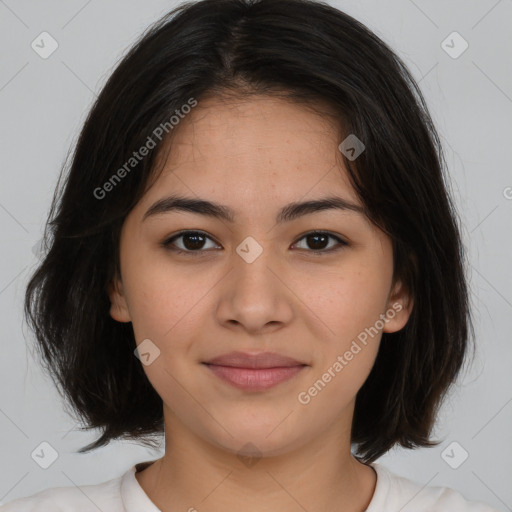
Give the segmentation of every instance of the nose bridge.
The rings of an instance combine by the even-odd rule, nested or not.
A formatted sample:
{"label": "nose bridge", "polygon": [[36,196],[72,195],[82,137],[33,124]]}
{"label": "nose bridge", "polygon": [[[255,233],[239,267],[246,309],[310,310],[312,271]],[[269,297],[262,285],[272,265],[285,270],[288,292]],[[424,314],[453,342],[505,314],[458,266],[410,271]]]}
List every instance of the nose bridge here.
{"label": "nose bridge", "polygon": [[[267,261],[270,250],[268,240],[264,241],[260,238],[261,243],[253,236],[249,235],[244,238],[235,249],[235,251],[238,255],[246,264],[251,265],[259,259],[261,264],[261,260]],[[262,257],[263,253],[266,255]]]}
{"label": "nose bridge", "polygon": [[257,240],[255,236],[249,235],[244,238],[235,248],[235,252],[238,257],[234,259],[235,269],[235,279],[239,282],[250,282],[252,286],[259,284],[264,284],[267,288],[269,279],[275,279],[275,274],[269,270],[276,265],[273,256],[274,252],[268,237],[263,241],[263,236],[259,237],[260,241]]}
{"label": "nose bridge", "polygon": [[270,247],[271,243],[268,236],[264,241],[262,236],[261,243],[253,236],[247,236],[235,248],[236,256],[233,260],[233,266],[224,288],[217,312],[220,320],[224,322],[235,321],[251,331],[256,331],[271,323],[285,323],[290,320],[292,313],[291,305],[287,303],[285,291],[286,287],[282,285],[276,274],[280,274],[277,269],[279,265],[275,256],[275,251]]}

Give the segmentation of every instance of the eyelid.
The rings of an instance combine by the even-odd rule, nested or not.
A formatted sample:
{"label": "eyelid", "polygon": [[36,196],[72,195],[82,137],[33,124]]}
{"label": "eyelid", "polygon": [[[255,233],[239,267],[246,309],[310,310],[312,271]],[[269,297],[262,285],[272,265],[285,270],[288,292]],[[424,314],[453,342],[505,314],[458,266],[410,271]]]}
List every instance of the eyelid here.
{"label": "eyelid", "polygon": [[[204,231],[196,229],[190,229],[188,230],[183,230],[166,238],[161,244],[166,249],[178,253],[195,255],[210,252],[210,250],[204,250],[200,249],[195,251],[191,250],[185,250],[177,248],[171,246],[173,241],[187,234],[199,234],[211,240],[219,245],[214,238]],[[344,239],[339,235],[326,230],[310,230],[298,236],[297,240],[291,246],[295,245],[300,241],[308,236],[315,235],[325,235],[336,240],[339,244],[331,249],[311,250],[303,250],[307,253],[318,255],[323,254],[329,254],[349,245],[349,242]]]}

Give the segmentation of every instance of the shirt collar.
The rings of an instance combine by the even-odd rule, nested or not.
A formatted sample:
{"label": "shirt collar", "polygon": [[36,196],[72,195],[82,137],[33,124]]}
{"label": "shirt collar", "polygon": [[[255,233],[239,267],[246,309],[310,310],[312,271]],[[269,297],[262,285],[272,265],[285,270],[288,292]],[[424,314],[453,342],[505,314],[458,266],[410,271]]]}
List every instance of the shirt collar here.
{"label": "shirt collar", "polygon": [[138,471],[151,464],[156,461],[147,461],[135,465],[128,470],[123,476],[121,482],[121,497],[124,508],[126,512],[161,512],[149,498],[138,482],[135,476],[136,471]]}

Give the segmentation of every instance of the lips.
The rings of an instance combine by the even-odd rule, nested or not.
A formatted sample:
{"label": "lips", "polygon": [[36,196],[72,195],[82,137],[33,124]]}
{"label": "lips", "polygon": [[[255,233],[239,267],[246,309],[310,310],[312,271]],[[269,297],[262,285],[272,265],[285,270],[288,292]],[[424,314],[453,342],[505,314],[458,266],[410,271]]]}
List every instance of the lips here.
{"label": "lips", "polygon": [[266,368],[279,368],[305,365],[305,364],[286,356],[277,353],[267,352],[253,354],[241,352],[232,352],[214,358],[206,362],[206,364],[212,364],[221,366],[225,366],[241,368],[261,369]]}
{"label": "lips", "polygon": [[239,352],[231,352],[231,353],[216,357],[204,363],[213,374],[224,382],[245,391],[262,391],[288,380],[305,369],[308,365],[286,356],[270,352],[254,354]]}

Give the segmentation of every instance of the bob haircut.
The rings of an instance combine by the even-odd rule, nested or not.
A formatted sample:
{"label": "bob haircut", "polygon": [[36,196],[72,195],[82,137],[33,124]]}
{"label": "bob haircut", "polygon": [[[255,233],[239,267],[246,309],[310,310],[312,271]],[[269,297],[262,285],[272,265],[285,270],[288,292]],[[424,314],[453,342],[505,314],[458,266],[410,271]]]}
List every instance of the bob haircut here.
{"label": "bob haircut", "polygon": [[[172,136],[171,116],[187,111],[183,106],[208,97],[245,99],[255,95],[273,95],[333,116],[343,139],[353,133],[365,144],[365,151],[354,161],[338,152],[370,220],[392,238],[395,280],[400,280],[415,300],[407,326],[395,333],[384,333],[376,360],[367,380],[357,394],[351,436],[359,460],[368,464],[398,444],[406,448],[439,445],[429,439],[441,404],[462,368],[469,341],[474,337],[465,272],[465,255],[459,229],[459,220],[450,194],[441,144],[420,89],[401,59],[377,36],[357,20],[327,4],[312,0],[204,0],[183,3],[147,29],[115,68],[92,107],[77,140],[70,167],[64,162],[44,231],[42,260],[28,283],[23,310],[35,335],[43,365],[84,425],[81,430],[97,428],[103,432],[96,441],[78,450],[83,454],[118,438],[131,439],[155,448],[164,431],[163,404],[134,355],[136,344],[131,324],[116,322],[110,315],[109,284],[119,273],[119,238],[124,219],[146,191],[161,154]],[[126,163],[144,146],[152,146],[128,174]],[[167,137],[155,138],[155,128],[165,126]],[[62,171],[70,169],[61,185]]]}

